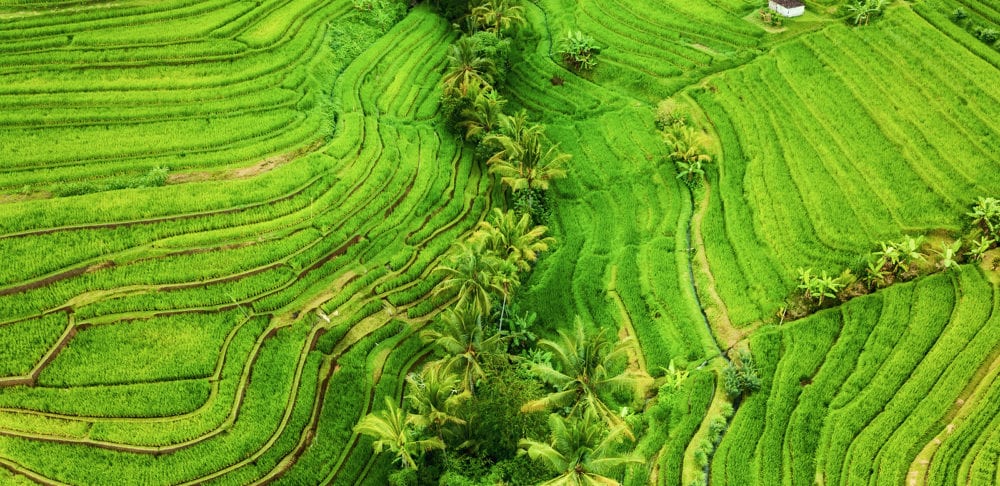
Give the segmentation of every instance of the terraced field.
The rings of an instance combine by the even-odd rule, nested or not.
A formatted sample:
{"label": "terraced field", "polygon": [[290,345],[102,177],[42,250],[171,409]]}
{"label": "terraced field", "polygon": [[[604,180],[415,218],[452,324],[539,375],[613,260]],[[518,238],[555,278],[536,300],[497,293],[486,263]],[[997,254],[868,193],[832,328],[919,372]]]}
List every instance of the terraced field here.
{"label": "terraced field", "polygon": [[[5,70],[5,111],[3,182],[98,181],[166,165],[182,184],[4,204],[0,250],[13,265],[4,268],[0,301],[4,349],[0,441],[9,480],[95,484],[286,481],[294,485],[359,474],[369,466],[370,453],[360,448],[349,427],[385,394],[395,395],[410,363],[426,352],[414,333],[441,302],[425,298],[436,282],[430,271],[450,242],[478,222],[491,200],[482,171],[473,165],[453,136],[435,127],[439,72],[451,34],[444,21],[424,10],[412,13],[356,59],[335,59],[326,25],[355,12],[349,3],[273,2],[256,7],[246,4],[125,3],[102,9],[73,4],[40,16],[8,16],[8,36],[35,30],[30,42],[6,44],[7,55],[32,60]],[[38,44],[47,31],[72,38],[68,49]],[[239,175],[227,168],[267,160],[254,174]],[[27,146],[53,149],[15,158]],[[408,53],[386,48],[408,44]],[[149,24],[136,32],[127,26]]]}
{"label": "terraced field", "polygon": [[704,227],[707,254],[714,272],[727,276],[717,285],[734,322],[741,326],[771,316],[793,288],[796,267],[811,267],[836,273],[882,241],[903,235],[960,229],[971,195],[993,193],[1000,184],[999,137],[1000,89],[990,80],[997,68],[934,31],[933,26],[903,8],[875,27],[855,30],[836,25],[783,45],[750,64],[706,81],[706,88],[693,93],[713,121],[723,143],[724,160],[718,174],[719,197],[713,198]]}
{"label": "terraced field", "polygon": [[711,477],[716,484],[905,484],[911,481],[929,484],[994,484],[997,478],[995,438],[996,402],[990,398],[997,391],[998,305],[996,284],[989,283],[978,270],[969,269],[953,275],[941,275],[894,287],[882,294],[868,296],[781,329],[771,329],[754,335],[750,342],[756,356],[761,358],[769,386],[743,404],[716,457]]}
{"label": "terraced field", "polygon": [[[386,484],[395,465],[352,427],[389,397],[401,403],[405,376],[432,355],[418,335],[452,299],[433,291],[444,276],[435,270],[454,241],[464,239],[492,208],[508,204],[507,196],[441,116],[441,79],[457,30],[425,4],[374,27],[352,1],[0,1],[0,253],[7,264],[0,268],[0,484]],[[948,484],[998,484],[1000,316],[996,273],[973,265],[895,285],[786,325],[774,325],[774,314],[794,291],[798,266],[838,273],[883,240],[910,233],[942,239],[960,230],[975,196],[1000,195],[1000,55],[947,17],[961,5],[980,23],[997,25],[996,4],[958,0],[927,0],[891,6],[880,21],[855,30],[810,3],[810,17],[782,32],[767,31],[753,20],[754,5],[737,1],[540,0],[523,3],[526,21],[502,92],[512,109],[525,109],[572,158],[569,177],[554,184],[549,230],[557,239],[515,297],[551,330],[569,327],[576,316],[637,340],[629,362],[661,380],[671,362],[691,372],[675,393],[650,394],[635,451],[644,464],[626,471],[624,484]],[[654,122],[657,101],[673,96],[703,126],[713,160],[704,185],[690,189],[677,176]],[[596,71],[579,76],[559,62],[559,38],[570,29],[583,30],[604,48]],[[726,398],[722,371],[737,349],[751,349],[761,369],[762,388],[743,399]],[[703,444],[730,401],[737,409],[720,444],[704,458]]]}

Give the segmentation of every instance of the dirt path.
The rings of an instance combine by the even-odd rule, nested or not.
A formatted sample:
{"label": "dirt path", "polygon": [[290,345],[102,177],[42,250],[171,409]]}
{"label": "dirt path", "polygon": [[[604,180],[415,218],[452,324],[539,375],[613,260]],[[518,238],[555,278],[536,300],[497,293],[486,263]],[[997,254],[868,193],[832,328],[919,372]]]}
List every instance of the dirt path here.
{"label": "dirt path", "polygon": [[711,188],[706,181],[704,188],[704,196],[700,201],[696,201],[697,206],[691,222],[691,231],[692,245],[695,249],[694,256],[695,271],[697,275],[696,288],[706,305],[705,310],[714,336],[719,345],[726,351],[732,349],[745,339],[758,327],[759,322],[745,328],[738,328],[732,323],[726,306],[717,290],[717,282],[707,258],[702,230],[702,224],[709,207],[712,193]]}
{"label": "dirt path", "polygon": [[1000,349],[995,349],[986,361],[975,374],[975,378],[967,385],[944,418],[947,422],[935,437],[929,441],[911,463],[907,476],[906,485],[911,486],[926,484],[931,462],[939,447],[968,417],[974,413],[977,405],[982,403],[983,398],[1000,378]]}
{"label": "dirt path", "polygon": [[213,180],[223,180],[244,179],[252,177],[268,172],[302,156],[315,151],[323,145],[323,140],[319,139],[307,146],[288,152],[272,156],[262,160],[254,165],[233,169],[217,171],[201,171],[176,173],[168,175],[166,184],[178,184]]}
{"label": "dirt path", "polygon": [[618,266],[614,264],[611,268],[611,274],[608,294],[612,296],[621,316],[621,320],[622,324],[618,334],[619,339],[623,340],[631,338],[633,339],[628,352],[629,367],[649,373],[646,360],[638,341],[637,335],[633,323],[621,297],[617,290],[617,282]]}

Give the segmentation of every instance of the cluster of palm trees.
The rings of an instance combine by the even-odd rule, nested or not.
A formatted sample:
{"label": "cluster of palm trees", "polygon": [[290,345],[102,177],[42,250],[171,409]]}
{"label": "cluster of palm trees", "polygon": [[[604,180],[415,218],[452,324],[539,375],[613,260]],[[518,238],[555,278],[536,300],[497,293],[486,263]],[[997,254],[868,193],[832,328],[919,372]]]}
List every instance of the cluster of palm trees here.
{"label": "cluster of palm trees", "polygon": [[482,0],[469,3],[465,20],[468,30],[451,48],[448,59],[448,68],[443,81],[445,98],[473,99],[480,94],[485,94],[494,90],[493,81],[498,69],[503,69],[507,66],[496,66],[496,60],[483,55],[482,47],[473,35],[478,32],[488,32],[501,41],[526,24],[523,7],[517,4],[515,0]]}
{"label": "cluster of palm trees", "polygon": [[[554,386],[543,398],[524,404],[522,411],[530,412],[556,408],[564,413],[550,413],[548,440],[522,439],[519,444],[522,453],[546,466],[555,477],[544,484],[619,484],[613,477],[620,476],[624,465],[642,462],[634,454],[628,453],[625,439],[634,439],[634,435],[620,413],[615,413],[606,401],[613,392],[624,390],[641,396],[653,380],[643,373],[627,369],[613,373],[625,343],[612,343],[601,331],[595,334],[587,333],[578,321],[572,333],[561,332],[558,341],[541,340],[538,345],[552,353],[554,362],[527,362],[526,366],[541,380]],[[485,337],[481,320],[464,310],[452,308],[442,314],[443,327],[425,334],[445,356],[424,366],[419,373],[408,374],[404,408],[387,398],[383,409],[366,416],[354,429],[359,433],[372,436],[376,454],[386,449],[394,453],[401,467],[417,470],[420,457],[426,452],[445,449],[470,450],[475,446],[469,438],[470,417],[462,417],[462,404],[475,399],[475,382],[490,379],[483,369],[483,359],[503,355],[503,336],[499,333]]]}
{"label": "cluster of palm trees", "polygon": [[489,60],[475,54],[472,38],[465,37],[456,43],[450,56],[450,68],[444,79],[445,97],[458,97],[460,107],[457,125],[468,141],[478,144],[483,152],[487,154],[487,163],[492,173],[500,177],[501,183],[515,193],[523,190],[546,191],[552,182],[567,175],[567,164],[572,156],[559,150],[559,146],[550,142],[544,135],[544,125],[530,121],[525,110],[509,116],[502,111],[507,102],[492,86],[492,71]]}
{"label": "cluster of palm trees", "polygon": [[[497,66],[498,60],[489,58],[481,44],[481,36],[464,34],[451,48],[448,58],[448,68],[442,80],[444,100],[452,109],[456,127],[462,132],[467,140],[479,146],[479,152],[485,154],[491,173],[500,177],[500,181],[513,192],[525,190],[545,191],[552,181],[565,176],[570,155],[562,152],[544,136],[544,125],[530,122],[524,110],[511,116],[504,113],[505,99],[497,92],[496,79],[505,66]],[[472,6],[466,20],[471,32],[487,32],[506,42],[505,37],[526,24],[523,7],[510,0],[483,0]]]}
{"label": "cluster of palm trees", "polygon": [[[677,179],[683,179],[689,186],[698,184],[703,180],[705,173],[704,166],[712,161],[705,148],[706,142],[703,131],[691,125],[688,117],[683,115],[675,107],[669,109],[664,113],[659,113],[657,123],[662,132],[664,141],[666,145],[669,159],[675,163],[678,171]],[[676,106],[669,99],[661,104],[661,112],[664,106]]]}
{"label": "cluster of palm trees", "polygon": [[[578,318],[572,331],[559,330],[557,340],[539,340],[535,359],[507,355],[511,331],[502,330],[507,301],[540,255],[555,243],[544,226],[531,226],[528,216],[495,209],[466,241],[456,242],[445,263],[438,268],[446,276],[434,292],[453,297],[453,304],[441,312],[435,327],[422,331],[420,336],[436,350],[439,358],[424,365],[419,372],[408,374],[404,406],[387,398],[385,408],[364,417],[354,430],[373,437],[376,454],[386,449],[394,453],[401,467],[416,469],[423,454],[435,450],[473,451],[477,445],[470,430],[476,417],[465,413],[467,404],[476,399],[480,384],[490,381],[490,360],[512,361],[550,388],[542,397],[523,404],[523,413],[556,410],[549,419],[549,441],[525,439],[520,442],[522,453],[546,466],[557,477],[549,484],[616,484],[611,477],[621,472],[621,465],[639,462],[622,447],[622,438],[634,438],[622,411],[615,411],[607,400],[612,396],[622,397],[624,391],[639,400],[653,383],[647,374],[626,368],[623,358],[628,341],[613,342],[604,332],[588,332]],[[490,319],[499,303],[499,323]]]}
{"label": "cluster of palm trees", "polygon": [[[647,374],[628,368],[624,357],[626,342],[609,339],[604,332],[588,332],[578,319],[572,331],[560,330],[558,339],[538,341],[537,348],[517,356],[510,355],[511,342],[531,343],[522,327],[504,329],[510,299],[541,254],[555,243],[532,212],[494,209],[467,240],[456,242],[437,271],[445,275],[433,293],[453,299],[451,306],[441,312],[434,326],[421,332],[421,338],[435,349],[438,357],[407,377],[403,406],[388,398],[384,408],[363,417],[354,430],[373,437],[374,451],[391,450],[403,469],[415,470],[429,451],[473,453],[483,438],[476,430],[475,403],[493,381],[499,362],[516,367],[539,392],[515,402],[523,413],[550,411],[549,431],[526,431],[511,438],[532,436],[519,442],[520,453],[548,468],[557,477],[545,484],[618,484],[613,478],[623,472],[622,466],[640,461],[626,452],[625,438],[635,439],[627,423],[628,409],[615,410],[609,399],[631,396],[633,404],[643,397],[653,382]],[[525,110],[508,116],[503,110],[507,102],[497,90],[505,57],[497,56],[497,41],[510,43],[504,38],[525,24],[524,9],[513,0],[479,0],[463,5],[437,0],[441,12],[462,11],[469,32],[452,46],[442,83],[444,104],[467,141],[477,144],[477,152],[518,204],[519,197],[542,198],[554,180],[565,177],[569,157],[545,137],[543,125],[530,121]],[[535,440],[547,434],[549,441]]]}

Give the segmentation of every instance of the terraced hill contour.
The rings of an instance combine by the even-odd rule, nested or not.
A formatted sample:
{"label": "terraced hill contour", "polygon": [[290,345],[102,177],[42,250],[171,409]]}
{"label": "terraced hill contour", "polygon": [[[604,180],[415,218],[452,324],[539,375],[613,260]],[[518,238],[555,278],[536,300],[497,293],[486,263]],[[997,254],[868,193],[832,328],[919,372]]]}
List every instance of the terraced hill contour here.
{"label": "terraced hill contour", "polygon": [[[426,7],[415,8],[379,38],[361,39],[357,52],[346,48],[336,26],[358,16],[350,1],[10,2],[0,6],[0,252],[8,263],[0,272],[0,483],[144,484],[383,484],[391,465],[350,428],[386,396],[400,397],[402,377],[429,352],[415,334],[446,303],[429,295],[440,277],[431,271],[450,243],[466,234],[497,199],[488,176],[438,118],[439,82],[453,30]],[[574,156],[570,178],[558,184],[552,226],[561,244],[541,262],[520,297],[548,322],[569,324],[575,314],[638,337],[640,364],[654,374],[673,359],[704,369],[689,382],[687,411],[639,441],[648,466],[631,471],[626,483],[688,484],[700,478],[696,452],[724,398],[717,376],[728,348],[750,346],[763,367],[764,389],[743,401],[707,471],[712,484],[996,483],[996,284],[975,267],[894,287],[784,327],[763,326],[791,290],[797,265],[838,270],[881,239],[908,232],[957,229],[973,195],[998,194],[996,54],[946,19],[953,1],[894,6],[882,22],[861,30],[814,18],[801,29],[773,35],[744,19],[751,9],[740,2],[537,1],[527,4],[527,52],[510,73],[505,95],[549,126],[548,134]],[[687,101],[715,138],[716,166],[704,188],[691,192],[676,179],[653,124],[655,102],[670,95]],[[606,49],[593,76],[577,77],[557,63],[554,39],[570,27],[589,31]],[[965,3],[979,19],[994,19],[988,7]]]}

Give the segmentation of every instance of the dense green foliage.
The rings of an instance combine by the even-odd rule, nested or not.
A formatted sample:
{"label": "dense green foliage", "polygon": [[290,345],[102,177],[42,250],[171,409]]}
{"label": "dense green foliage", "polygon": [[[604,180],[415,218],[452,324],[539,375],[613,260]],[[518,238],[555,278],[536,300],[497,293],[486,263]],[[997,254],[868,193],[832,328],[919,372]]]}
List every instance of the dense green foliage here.
{"label": "dense green foliage", "polygon": [[461,0],[59,1],[0,1],[0,369],[0,484],[566,484],[587,480],[629,484],[995,484],[1000,422],[1000,277],[1000,84],[1000,5],[996,0],[811,1],[804,17],[782,24],[761,21],[760,5],[733,0]]}

